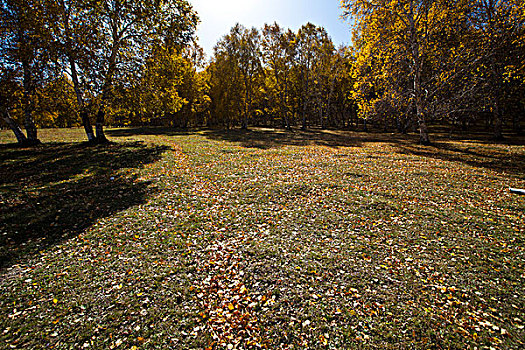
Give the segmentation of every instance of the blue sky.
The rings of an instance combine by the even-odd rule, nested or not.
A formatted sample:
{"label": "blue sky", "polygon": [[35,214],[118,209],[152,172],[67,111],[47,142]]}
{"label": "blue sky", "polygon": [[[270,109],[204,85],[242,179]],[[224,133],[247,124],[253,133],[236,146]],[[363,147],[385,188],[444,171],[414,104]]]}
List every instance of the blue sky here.
{"label": "blue sky", "polygon": [[201,19],[197,34],[200,39],[200,44],[204,49],[207,55],[211,55],[216,42],[224,35],[228,33],[230,29],[237,22],[247,27],[253,26],[260,28],[266,23],[272,23],[276,21],[279,25],[296,30],[303,24],[310,22],[325,28],[336,45],[350,43],[350,25],[339,18],[342,13],[339,0],[190,0]]}

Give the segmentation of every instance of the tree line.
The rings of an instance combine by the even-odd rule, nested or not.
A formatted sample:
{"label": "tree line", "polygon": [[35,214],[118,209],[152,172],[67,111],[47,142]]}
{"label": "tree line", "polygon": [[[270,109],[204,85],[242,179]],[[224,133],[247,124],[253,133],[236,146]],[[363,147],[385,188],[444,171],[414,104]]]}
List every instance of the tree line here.
{"label": "tree line", "polygon": [[447,125],[451,128],[481,127],[501,140],[504,126],[521,133],[525,110],[525,9],[519,0],[445,0],[347,0],[342,2],[343,14],[353,22],[353,45],[336,47],[324,28],[308,23],[294,31],[273,23],[260,28],[246,28],[238,24],[219,40],[209,61],[205,61],[203,50],[194,42],[198,16],[186,0],[1,0],[1,58],[2,64],[0,97],[2,120],[12,129],[20,143],[38,143],[37,127],[60,127],[83,126],[90,142],[105,142],[104,125],[121,126],[155,125],[177,127],[233,127],[266,126],[287,128],[377,128],[402,132],[419,131],[421,143],[430,143],[429,125]]}

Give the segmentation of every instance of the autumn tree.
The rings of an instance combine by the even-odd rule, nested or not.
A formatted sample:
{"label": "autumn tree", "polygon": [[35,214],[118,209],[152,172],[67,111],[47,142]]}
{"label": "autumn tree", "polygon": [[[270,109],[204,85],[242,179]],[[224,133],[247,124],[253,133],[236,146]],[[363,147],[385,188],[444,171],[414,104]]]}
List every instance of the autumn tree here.
{"label": "autumn tree", "polygon": [[229,129],[241,119],[243,111],[243,102],[241,97],[243,94],[242,77],[238,66],[234,57],[229,51],[227,46],[222,47],[216,47],[214,56],[207,69],[209,79],[212,117],[208,121],[208,126],[221,125]]}
{"label": "autumn tree", "polygon": [[317,124],[323,128],[326,126],[329,114],[336,81],[341,67],[338,54],[336,56],[335,48],[332,41],[324,30],[320,30],[318,40],[316,47],[316,55],[312,69],[312,110],[317,116]]}
{"label": "autumn tree", "polygon": [[15,72],[2,65],[1,69],[0,82],[0,111],[2,119],[13,132],[19,144],[22,145],[27,144],[27,138],[21,129],[20,125],[12,115],[12,110],[18,105],[20,105],[22,90],[20,85],[17,81]]}
{"label": "autumn tree", "polygon": [[185,72],[188,68],[187,63],[182,56],[163,47],[157,47],[147,61],[145,67],[142,79],[137,86],[139,99],[137,105],[143,115],[149,116],[148,119],[171,119],[176,112],[178,112],[186,102],[179,94],[182,85]]}
{"label": "autumn tree", "polygon": [[198,72],[199,67],[203,67],[202,60],[202,50],[194,44],[181,51],[169,49],[165,46],[159,46],[155,48],[147,59],[143,69],[135,79],[131,77],[126,79],[127,83],[120,81],[116,82],[112,100],[110,104],[113,111],[118,111],[110,121],[117,125],[149,124],[179,127],[186,127],[195,123],[197,118],[207,106],[208,99],[207,82],[204,75]]}
{"label": "autumn tree", "polygon": [[310,107],[311,93],[312,67],[313,67],[316,53],[319,46],[318,28],[311,23],[307,23],[300,28],[296,36],[297,63],[299,75],[299,87],[301,104],[302,126],[302,130],[307,128],[307,119]]}
{"label": "autumn tree", "polygon": [[36,121],[39,127],[47,128],[62,127],[75,127],[80,125],[78,118],[75,97],[75,93],[71,81],[66,75],[56,74],[53,78],[46,81],[44,85],[39,88],[36,93],[36,100],[34,112]]}
{"label": "autumn tree", "polygon": [[184,72],[182,80],[183,82],[179,94],[186,102],[181,109],[176,115],[180,126],[185,127],[192,125],[204,125],[209,116],[210,97],[209,96],[209,84],[207,72],[204,70],[205,64],[203,49],[195,41],[183,50],[182,55],[186,62],[186,68]]}
{"label": "autumn tree", "polygon": [[[55,32],[62,45],[62,50],[76,93],[78,106],[89,141],[106,142],[103,128],[109,103],[116,84],[126,82],[131,77],[138,76],[153,48],[164,47],[175,50],[183,48],[193,37],[198,19],[190,4],[184,0],[164,0],[92,1],[60,0],[58,4],[60,23]],[[86,95],[90,95],[93,103],[97,104],[95,136],[88,118],[85,99]]]}
{"label": "autumn tree", "polygon": [[367,113],[374,109],[389,113],[398,113],[414,119],[419,128],[420,142],[424,144],[430,143],[427,124],[432,105],[437,101],[442,105],[442,91],[446,89],[451,80],[467,72],[466,65],[460,61],[466,57],[463,47],[455,46],[456,42],[448,40],[458,32],[462,32],[466,20],[464,16],[467,2],[463,1],[417,0],[390,1],[384,0],[353,0],[343,2],[343,6],[347,11],[347,15],[355,19],[354,39],[357,50],[357,69],[360,76],[362,110]]}
{"label": "autumn tree", "polygon": [[394,116],[404,130],[413,122],[418,123],[421,143],[429,143],[427,121],[459,120],[463,122],[471,115],[491,115],[494,129],[494,138],[502,138],[503,118],[510,105],[515,105],[521,88],[519,69],[523,61],[523,38],[523,7],[521,2],[492,0],[474,1],[411,0],[397,1],[375,0],[356,0],[342,2],[347,14],[355,19],[354,34],[354,44],[357,53],[355,71],[358,80],[355,91],[364,119],[375,115],[385,119]]}
{"label": "autumn tree", "polygon": [[70,75],[71,80],[75,94],[77,109],[88,140],[90,142],[95,142],[95,136],[89,116],[88,96],[94,93],[90,85],[91,70],[97,59],[94,41],[96,37],[97,24],[92,17],[92,13],[89,4],[83,1],[77,0],[58,0],[49,3],[56,18],[48,20],[52,25],[54,39],[59,48],[61,55],[63,72]]}
{"label": "autumn tree", "polygon": [[351,61],[345,47],[336,50],[331,39],[325,29],[309,23],[303,26],[296,32],[282,27],[275,23],[262,27],[260,38],[260,46],[255,43],[249,44],[257,36],[254,29],[247,30],[238,25],[216,45],[214,57],[210,65],[210,95],[212,99],[212,114],[220,119],[229,118],[240,123],[242,127],[247,127],[248,120],[247,115],[258,116],[251,121],[259,124],[277,126],[289,129],[300,123],[304,129],[309,124],[323,127],[337,124],[333,117],[337,112],[342,120],[348,114],[350,94],[350,71]]}
{"label": "autumn tree", "polygon": [[[240,113],[241,117],[241,125],[245,130],[248,126],[252,105],[254,93],[261,71],[260,35],[256,28],[248,29],[238,24],[231,29],[230,33],[224,36],[217,44],[214,50],[214,62],[211,69],[212,89],[212,98],[214,98],[214,104],[220,114],[229,113],[235,114]],[[239,101],[234,102],[227,100],[232,98]],[[223,80],[231,80],[229,83]]]}
{"label": "autumn tree", "polygon": [[184,45],[193,35],[197,21],[197,17],[187,1],[179,0],[152,1],[104,1],[94,3],[91,12],[98,20],[102,29],[98,34],[94,49],[101,52],[102,56],[98,63],[95,78],[98,88],[99,104],[96,121],[96,136],[99,141],[105,141],[105,136],[103,130],[107,104],[109,100],[114,81],[141,66],[148,50],[154,44],[160,41],[170,45]]}
{"label": "autumn tree", "polygon": [[292,81],[292,77],[296,51],[295,44],[295,34],[290,29],[285,30],[276,23],[270,25],[266,24],[262,30],[262,58],[264,67],[267,71],[266,78],[266,90],[272,98],[275,106],[270,113],[274,114],[279,114],[285,128],[291,129],[291,120],[292,107],[290,104],[290,93]]}
{"label": "autumn tree", "polygon": [[509,90],[519,88],[520,83],[519,79],[520,71],[525,61],[523,56],[524,38],[524,6],[522,1],[512,0],[481,0],[472,1],[469,10],[469,18],[473,32],[472,39],[469,43],[471,50],[475,50],[480,59],[476,69],[477,77],[481,83],[481,93],[488,103],[481,106],[490,110],[493,117],[493,137],[499,140],[503,138],[504,110],[509,107],[512,92]]}
{"label": "autumn tree", "polygon": [[[10,75],[12,79],[19,80],[22,87],[23,122],[27,135],[25,139],[20,137],[18,128],[13,129],[20,143],[31,144],[39,144],[37,129],[33,116],[35,104],[35,92],[46,78],[48,73],[47,69],[51,59],[52,52],[49,46],[51,41],[48,27],[45,22],[47,8],[42,0],[5,0],[0,3],[0,61],[4,72],[9,71],[16,73]],[[9,125],[13,126],[13,120],[9,119]],[[2,107],[5,115],[6,107]]]}
{"label": "autumn tree", "polygon": [[340,128],[350,127],[351,123],[357,123],[356,105],[352,96],[352,92],[354,83],[354,79],[352,75],[352,69],[354,62],[354,58],[348,47],[344,46],[340,46],[331,56],[326,69],[328,69],[325,84],[325,99],[321,100],[326,103],[325,117],[327,118],[326,123],[328,126]]}
{"label": "autumn tree", "polygon": [[257,76],[260,72],[261,65],[260,56],[260,36],[258,30],[255,28],[248,29],[238,24],[232,28],[228,40],[225,41],[225,44],[230,46],[229,50],[233,53],[233,57],[238,67],[243,82],[244,104],[243,117],[241,123],[243,129],[248,129],[248,119],[251,112],[252,101],[257,80]]}

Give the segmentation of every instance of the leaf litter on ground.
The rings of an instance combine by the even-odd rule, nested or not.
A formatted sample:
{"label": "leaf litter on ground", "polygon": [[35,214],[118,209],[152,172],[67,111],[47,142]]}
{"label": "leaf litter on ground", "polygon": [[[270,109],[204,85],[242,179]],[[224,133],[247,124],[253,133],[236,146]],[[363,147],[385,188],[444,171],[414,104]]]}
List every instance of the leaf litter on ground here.
{"label": "leaf litter on ground", "polygon": [[[117,142],[141,142],[148,147],[166,147],[161,156],[154,161],[125,167],[96,170],[108,178],[125,179],[148,186],[145,199],[92,219],[87,227],[70,236],[3,269],[0,284],[1,293],[0,348],[139,348],[221,349],[428,348],[521,348],[525,337],[524,257],[525,209],[523,198],[508,193],[508,187],[525,187],[523,175],[525,151],[522,146],[443,140],[436,146],[418,146],[409,138],[397,143],[382,135],[347,133],[343,137],[362,141],[347,147],[326,145],[317,141],[253,147],[248,143],[209,136],[205,130],[196,133],[137,135]],[[16,191],[4,186],[1,200],[24,202],[24,198],[15,199]],[[29,181],[23,191],[36,191]],[[263,138],[254,141],[258,146],[269,141]],[[3,225],[2,230],[11,235],[11,227]],[[255,129],[249,137],[258,137]]]}

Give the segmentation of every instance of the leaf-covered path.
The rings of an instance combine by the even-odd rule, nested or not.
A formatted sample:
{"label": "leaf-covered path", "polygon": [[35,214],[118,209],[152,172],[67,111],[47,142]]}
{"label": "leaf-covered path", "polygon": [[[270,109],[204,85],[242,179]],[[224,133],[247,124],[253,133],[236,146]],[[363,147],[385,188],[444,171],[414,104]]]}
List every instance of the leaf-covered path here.
{"label": "leaf-covered path", "polygon": [[[223,349],[266,348],[270,349],[423,348],[520,348],[525,346],[524,244],[525,198],[509,194],[508,187],[525,187],[525,151],[523,146],[443,141],[434,146],[417,146],[412,139],[395,139],[388,136],[337,132],[284,133],[273,131],[174,133],[155,129],[138,133],[125,129],[108,133],[124,148],[143,140],[145,148],[158,147],[161,155],[139,164],[127,161],[122,167],[86,168],[83,177],[99,176],[147,189],[140,201],[132,201],[121,210],[104,212],[87,227],[43,249],[32,248],[1,271],[0,348],[132,348]],[[24,201],[14,197],[13,183],[2,183],[2,202]],[[0,149],[5,159],[19,159],[14,150]],[[29,175],[22,191],[35,191]],[[4,237],[12,234],[10,225],[1,225]]]}

